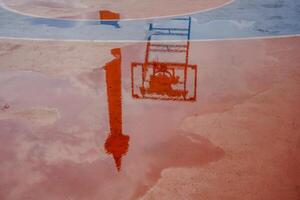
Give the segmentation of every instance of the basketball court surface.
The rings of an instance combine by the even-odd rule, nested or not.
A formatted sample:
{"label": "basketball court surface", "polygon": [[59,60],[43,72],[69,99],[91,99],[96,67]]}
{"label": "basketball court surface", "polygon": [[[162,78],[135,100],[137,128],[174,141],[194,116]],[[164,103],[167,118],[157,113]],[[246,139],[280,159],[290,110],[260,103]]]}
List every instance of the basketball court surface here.
{"label": "basketball court surface", "polygon": [[91,0],[0,0],[0,200],[120,200],[134,199],[195,200],[298,200],[300,196],[300,38],[300,3],[296,0],[164,0],[160,1],[134,0],[99,1]]}

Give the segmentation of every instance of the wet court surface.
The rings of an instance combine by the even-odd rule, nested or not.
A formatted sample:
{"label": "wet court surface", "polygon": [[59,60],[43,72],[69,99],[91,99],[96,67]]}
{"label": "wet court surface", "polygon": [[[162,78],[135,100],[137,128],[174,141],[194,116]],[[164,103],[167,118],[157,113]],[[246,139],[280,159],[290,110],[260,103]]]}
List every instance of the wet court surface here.
{"label": "wet court surface", "polygon": [[[147,2],[118,1],[114,3],[90,1],[59,2],[55,1],[4,1],[0,2],[0,97],[0,200],[98,200],[157,199],[254,200],[259,199],[282,200],[298,200],[300,195],[300,134],[299,122],[300,110],[300,52],[299,24],[299,3],[292,0],[273,2],[269,0],[248,2],[244,0],[229,1],[221,0],[192,2],[181,7],[174,1],[163,1],[170,6],[167,13],[155,8],[160,1]],[[195,11],[199,13],[163,19],[143,19],[149,17],[181,14]],[[32,17],[25,14],[44,16],[53,18]],[[131,18],[143,18],[140,20],[122,20]],[[132,4],[136,5],[136,9],[132,9]]]}
{"label": "wet court surface", "polygon": [[[147,88],[150,95],[154,93],[172,98],[171,100],[134,98],[132,91],[132,62],[144,62],[147,44],[143,43],[119,45],[62,43],[58,42],[2,42],[1,55],[0,91],[1,165],[0,171],[1,199],[136,199],[140,197],[147,199],[200,199],[261,199],[297,199],[298,191],[299,141],[299,58],[296,53],[299,49],[299,39],[295,38],[279,39],[212,42],[190,42],[190,63],[197,65],[197,98],[192,101],[177,101],[178,95],[168,92],[170,88],[165,86],[157,90]],[[90,57],[86,67],[78,66],[72,59],[76,54],[83,59]],[[11,61],[14,56],[22,54],[21,63]],[[27,59],[39,54],[39,61]],[[193,93],[193,84],[187,87],[188,93]],[[57,58],[55,62],[43,62]],[[86,55],[88,51],[94,56]]]}

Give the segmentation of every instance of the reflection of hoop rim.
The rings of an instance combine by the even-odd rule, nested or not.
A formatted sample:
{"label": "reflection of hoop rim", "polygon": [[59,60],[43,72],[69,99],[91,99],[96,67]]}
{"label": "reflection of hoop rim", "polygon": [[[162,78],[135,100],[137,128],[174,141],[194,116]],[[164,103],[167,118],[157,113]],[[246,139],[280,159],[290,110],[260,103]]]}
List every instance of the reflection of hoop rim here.
{"label": "reflection of hoop rim", "polygon": [[166,75],[166,74],[170,76],[168,77],[171,77],[175,75],[171,74],[171,72],[170,72],[166,70],[167,71],[160,71],[154,72],[155,77],[156,75],[160,75],[161,74]]}

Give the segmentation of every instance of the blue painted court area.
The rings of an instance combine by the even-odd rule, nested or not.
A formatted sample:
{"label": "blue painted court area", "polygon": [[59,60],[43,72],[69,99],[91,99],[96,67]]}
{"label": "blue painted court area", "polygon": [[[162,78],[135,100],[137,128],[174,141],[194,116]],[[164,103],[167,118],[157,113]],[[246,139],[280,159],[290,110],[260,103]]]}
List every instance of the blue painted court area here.
{"label": "blue painted court area", "polygon": [[[232,3],[224,7],[206,12],[189,15],[192,18],[191,31],[191,40],[225,39],[238,38],[261,37],[288,35],[296,35],[300,34],[300,0],[237,0]],[[161,26],[166,27],[172,23],[177,23],[176,27],[180,26],[180,22],[166,18],[162,19],[119,21],[118,23],[114,22],[87,21],[52,19],[32,17],[18,14],[4,9],[0,6],[0,37],[24,38],[33,39],[81,40],[99,40],[104,41],[111,40],[115,41],[130,40],[147,40],[149,25],[151,23],[157,27]],[[181,36],[173,38],[177,40],[187,39]],[[164,37],[155,37],[154,40],[164,40]],[[182,17],[190,17],[188,16],[181,16]]]}

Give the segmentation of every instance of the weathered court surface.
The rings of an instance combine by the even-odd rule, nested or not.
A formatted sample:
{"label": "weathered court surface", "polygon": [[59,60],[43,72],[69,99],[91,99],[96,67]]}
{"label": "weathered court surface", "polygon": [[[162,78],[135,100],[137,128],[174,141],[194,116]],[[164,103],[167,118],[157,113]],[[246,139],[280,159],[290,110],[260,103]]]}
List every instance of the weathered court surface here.
{"label": "weathered court surface", "polygon": [[[0,28],[0,103],[0,200],[66,200],[154,199],[253,200],[298,200],[300,195],[300,135],[299,121],[300,111],[300,39],[295,30],[294,34],[273,37],[271,32],[265,37],[232,38],[228,40],[189,40],[189,64],[197,66],[196,99],[191,101],[183,100],[183,93],[170,92],[170,88],[157,84],[148,88],[148,95],[155,98],[144,99],[139,86],[135,86],[142,98],[136,98],[132,92],[132,62],[145,62],[147,41],[91,41],[36,38],[17,38],[5,36]],[[24,1],[8,1],[6,6],[19,12],[40,16],[61,17],[64,12],[71,16],[81,16],[93,10],[96,5],[120,13],[121,18],[141,18],[194,12],[222,5],[226,1],[193,1],[183,4],[182,8],[175,5],[165,13],[160,7],[171,5],[168,1],[153,1],[153,13],[148,9],[143,13],[144,6],[148,8],[147,1],[139,1],[136,10],[120,1],[113,4],[108,1],[98,4],[93,1],[73,1],[60,5],[54,0],[50,6],[41,1],[28,1],[26,7]],[[185,41],[160,41],[154,48],[166,48],[170,51],[181,51]],[[153,56],[155,63],[167,60],[178,63],[179,57],[173,55]],[[188,95],[193,92],[193,84],[187,84]],[[264,0],[267,7],[281,7]],[[295,1],[285,0],[282,7]],[[174,100],[162,100],[161,94]],[[124,145],[125,137],[129,136],[128,146]],[[188,79],[194,75],[193,71],[187,74]],[[171,69],[158,75],[170,74]],[[184,74],[178,73],[180,81]]]}

